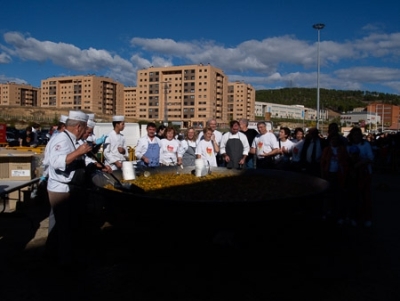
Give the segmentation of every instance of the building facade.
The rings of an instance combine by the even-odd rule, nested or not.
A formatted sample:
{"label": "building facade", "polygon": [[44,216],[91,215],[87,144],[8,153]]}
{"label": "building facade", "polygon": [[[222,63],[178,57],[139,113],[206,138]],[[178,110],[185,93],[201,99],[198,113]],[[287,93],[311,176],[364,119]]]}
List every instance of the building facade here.
{"label": "building facade", "polygon": [[54,77],[41,81],[41,102],[40,106],[44,108],[54,108],[80,110],[85,110],[94,113],[98,113],[108,115],[118,115],[124,113],[124,88],[123,84],[117,82],[107,77],[100,77],[91,75],[85,76],[76,76]]}
{"label": "building facade", "polygon": [[367,111],[375,114],[380,117],[381,121],[381,128],[383,129],[400,130],[400,107],[395,105],[390,104],[378,103],[374,103],[367,106]]}
{"label": "building facade", "polygon": [[13,83],[0,83],[0,106],[8,106],[35,107],[39,106],[40,100],[40,88],[35,88],[29,85]]}
{"label": "building facade", "polygon": [[[306,108],[301,105],[286,105],[274,103],[260,102],[255,102],[255,117],[263,117],[267,114],[273,118],[282,118],[304,120],[316,120],[317,110],[310,108]],[[328,110],[320,110],[320,121],[328,120]]]}
{"label": "building facade", "polygon": [[155,121],[166,123],[167,122],[180,123],[182,127],[204,127],[207,120],[212,119],[216,119],[220,126],[228,124],[227,109],[227,103],[228,79],[221,70],[212,66],[199,64],[200,65],[193,65],[162,67],[152,67],[138,71],[137,79],[135,111],[137,119]]}
{"label": "building facade", "polygon": [[238,120],[244,118],[250,120],[255,120],[255,90],[250,84],[246,84],[242,82],[235,82],[233,83],[228,83],[227,104],[227,116],[228,120]]}
{"label": "building facade", "polygon": [[381,116],[371,112],[363,111],[352,111],[354,112],[344,113],[346,114],[341,114],[340,119],[343,126],[352,126],[356,125],[357,126],[364,127],[369,124],[370,129],[378,129],[378,125],[382,124],[381,123]]}
{"label": "building facade", "polygon": [[127,118],[136,118],[136,104],[137,88],[135,87],[124,87],[124,101],[123,103],[124,111],[123,115]]}

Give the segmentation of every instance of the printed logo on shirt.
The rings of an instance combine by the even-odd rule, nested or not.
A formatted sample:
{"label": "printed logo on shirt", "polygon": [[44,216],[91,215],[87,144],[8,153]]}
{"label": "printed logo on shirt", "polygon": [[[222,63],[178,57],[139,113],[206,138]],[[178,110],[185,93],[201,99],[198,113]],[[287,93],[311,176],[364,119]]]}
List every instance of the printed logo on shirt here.
{"label": "printed logo on shirt", "polygon": [[263,142],[261,141],[259,141],[257,145],[259,149],[260,150],[261,150],[263,146]]}
{"label": "printed logo on shirt", "polygon": [[56,152],[57,151],[61,149],[61,145],[57,144],[55,147]]}
{"label": "printed logo on shirt", "polygon": [[173,152],[174,147],[171,145],[167,145],[167,148],[168,152]]}
{"label": "printed logo on shirt", "polygon": [[206,150],[207,153],[210,157],[212,154],[212,148],[211,147],[207,147]]}

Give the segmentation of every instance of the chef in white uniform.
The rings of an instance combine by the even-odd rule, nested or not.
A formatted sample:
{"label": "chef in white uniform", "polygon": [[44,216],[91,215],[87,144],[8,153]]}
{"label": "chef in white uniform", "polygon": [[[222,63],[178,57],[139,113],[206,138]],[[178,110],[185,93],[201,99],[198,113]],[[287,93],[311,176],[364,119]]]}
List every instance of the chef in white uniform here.
{"label": "chef in white uniform", "polygon": [[84,112],[78,111],[70,111],[66,125],[65,131],[52,138],[49,151],[49,176],[47,188],[51,207],[54,213],[56,223],[48,237],[46,245],[52,250],[55,250],[58,259],[58,263],[64,266],[72,264],[73,258],[73,239],[76,233],[79,210],[78,198],[74,188],[80,184],[73,185],[74,181],[78,183],[83,182],[73,177],[82,173],[78,172],[84,168],[84,163],[83,156],[87,153],[91,151],[92,147],[86,143],[79,145],[78,141],[84,135],[87,125],[88,117]]}
{"label": "chef in white uniform", "polygon": [[113,116],[113,129],[107,136],[104,143],[103,147],[103,151],[105,162],[105,164],[110,166],[114,170],[122,169],[122,162],[128,160],[128,152],[126,143],[124,135],[121,133],[125,127],[124,116]]}
{"label": "chef in white uniform", "polygon": [[[96,137],[93,131],[92,132],[86,139],[86,142],[93,143],[91,144],[96,144]],[[94,128],[95,122],[94,117],[95,119],[95,114],[91,113],[89,114],[87,114],[89,119],[88,120],[88,126],[90,125],[94,125],[91,127]]]}

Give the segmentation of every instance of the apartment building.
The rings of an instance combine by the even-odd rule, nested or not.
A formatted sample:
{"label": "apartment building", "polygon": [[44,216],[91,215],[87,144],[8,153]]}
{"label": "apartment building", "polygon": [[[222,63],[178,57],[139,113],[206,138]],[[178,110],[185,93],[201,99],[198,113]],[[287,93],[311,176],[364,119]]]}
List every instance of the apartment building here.
{"label": "apartment building", "polygon": [[12,82],[9,83],[0,83],[0,106],[19,106],[24,107],[26,106],[31,107],[35,107],[39,106],[40,98],[40,88],[35,88],[29,85],[23,84],[19,84]]}
{"label": "apartment building", "polygon": [[250,84],[246,84],[242,82],[235,82],[233,83],[228,83],[227,106],[227,116],[228,120],[238,120],[242,118],[245,118],[249,120],[255,120],[255,96],[256,92],[254,88]]}
{"label": "apartment building", "polygon": [[137,87],[126,87],[110,78],[88,75],[52,77],[41,81],[41,88],[35,88],[26,85],[8,84],[1,84],[1,105],[9,105],[34,106],[53,109],[80,110],[110,116],[120,114],[133,119],[166,123],[173,123],[185,128],[190,127],[203,128],[208,120],[212,118],[216,119],[220,127],[227,127],[230,120],[244,118],[255,120],[255,90],[251,85],[240,82],[229,83],[228,78],[221,69],[208,65],[193,65],[162,67],[152,67],[137,71]]}
{"label": "apartment building", "polygon": [[400,106],[392,105],[393,104],[376,103],[372,103],[367,106],[367,111],[375,114],[379,116],[382,122],[381,123],[382,127],[389,129],[398,130],[400,129]]}
{"label": "apartment building", "polygon": [[124,114],[124,88],[123,84],[119,83],[108,77],[101,77],[93,75],[88,75],[84,76],[75,76],[53,77],[41,81],[41,102],[40,106],[44,108],[57,108],[62,109],[85,110],[95,113],[109,115],[115,115]]}
{"label": "apartment building", "polygon": [[127,118],[136,118],[136,102],[137,88],[135,87],[124,87],[124,113],[123,115]]}
{"label": "apartment building", "polygon": [[[140,120],[147,120],[161,122],[170,122],[179,124],[183,127],[204,127],[208,119],[215,118],[220,126],[226,126],[229,121],[227,113],[227,102],[228,80],[227,76],[219,69],[210,65],[198,64],[200,65],[193,65],[162,67],[152,67],[145,69],[139,70],[137,76],[136,99],[133,110],[131,111],[135,111],[135,117]],[[125,105],[127,100],[125,97]]]}

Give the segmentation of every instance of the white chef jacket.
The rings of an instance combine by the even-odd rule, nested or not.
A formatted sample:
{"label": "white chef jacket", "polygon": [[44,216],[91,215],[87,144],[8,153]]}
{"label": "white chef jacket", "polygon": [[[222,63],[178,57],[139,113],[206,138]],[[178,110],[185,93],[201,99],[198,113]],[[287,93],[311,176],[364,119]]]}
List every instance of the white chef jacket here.
{"label": "white chef jacket", "polygon": [[51,147],[51,142],[54,141],[54,136],[55,138],[58,134],[63,133],[57,131],[52,134],[45,148],[45,152],[43,157],[42,164],[44,169],[43,170],[43,174],[41,174],[45,177],[47,177],[49,172],[48,170],[49,166],[50,151]]}
{"label": "white chef jacket", "polygon": [[[86,166],[92,163],[96,164],[97,162],[97,161],[88,155],[84,155],[85,164]],[[81,139],[78,142],[79,145],[81,145],[84,143],[89,141],[87,140],[85,141]]]}
{"label": "white chef jacket", "polygon": [[243,155],[248,155],[250,148],[246,135],[240,132],[235,133],[237,134],[233,134],[230,132],[226,132],[228,133],[223,134],[221,141],[219,145],[220,147],[220,151],[219,151],[221,155],[226,153],[226,145],[229,139],[240,139],[241,143],[242,141],[243,149]]}
{"label": "white chef jacket", "polygon": [[67,155],[75,151],[79,144],[76,144],[76,136],[67,130],[64,131],[64,132],[57,135],[50,140],[49,157],[49,176],[47,188],[49,191],[58,192],[69,192],[69,188],[68,184],[72,179],[74,175],[75,171],[71,171],[68,173],[65,172],[67,168],[66,163],[66,159]]}
{"label": "white chef jacket", "polygon": [[[103,145],[103,152],[106,165],[108,165],[113,169],[111,170],[116,170],[118,169],[114,163],[117,161],[123,161],[127,160],[128,156],[128,152],[126,144],[124,135],[120,133],[118,135],[113,129],[107,136],[107,137]],[[118,147],[123,147],[125,150],[125,155],[124,155],[120,153],[119,154]]]}
{"label": "white chef jacket", "polygon": [[141,160],[142,156],[147,152],[148,146],[150,144],[152,144],[157,143],[161,149],[161,140],[157,137],[155,136],[151,141],[147,134],[146,135],[141,137],[138,141],[137,145],[135,149],[135,155],[138,160]]}

